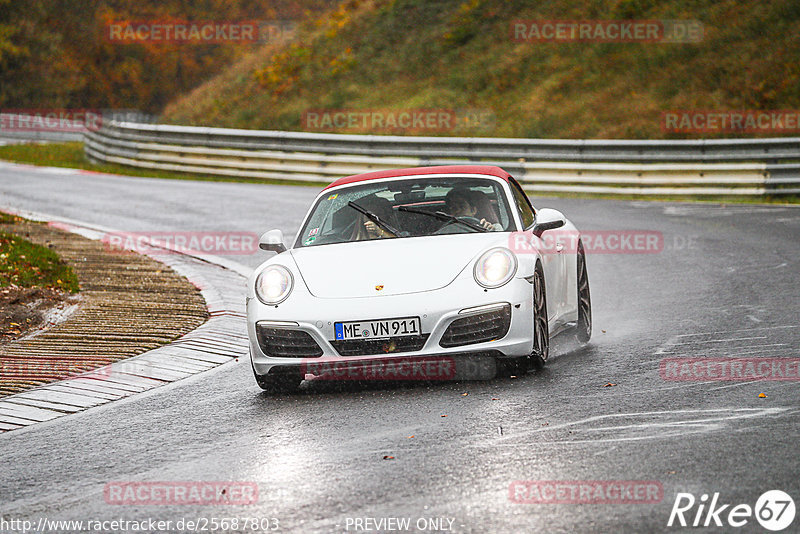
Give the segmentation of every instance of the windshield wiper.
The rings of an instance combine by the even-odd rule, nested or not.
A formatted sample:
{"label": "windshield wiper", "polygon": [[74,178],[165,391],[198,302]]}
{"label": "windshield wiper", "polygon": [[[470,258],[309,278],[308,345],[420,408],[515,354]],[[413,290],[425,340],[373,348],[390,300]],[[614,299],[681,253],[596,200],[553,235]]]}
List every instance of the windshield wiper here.
{"label": "windshield wiper", "polygon": [[401,232],[385,222],[381,220],[379,216],[369,211],[352,201],[349,201],[348,205],[363,215],[382,229],[390,233],[395,237],[400,237]]}
{"label": "windshield wiper", "polygon": [[398,206],[398,211],[427,215],[446,222],[460,224],[476,231],[483,232],[490,231],[486,228],[457,218],[457,217],[440,211],[432,212],[410,208],[406,206]]}

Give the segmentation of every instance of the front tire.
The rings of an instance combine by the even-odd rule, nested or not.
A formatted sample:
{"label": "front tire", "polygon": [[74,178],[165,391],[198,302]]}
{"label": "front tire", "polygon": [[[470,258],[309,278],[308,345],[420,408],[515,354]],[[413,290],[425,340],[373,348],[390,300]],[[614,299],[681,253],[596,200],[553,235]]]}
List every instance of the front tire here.
{"label": "front tire", "polygon": [[257,374],[254,369],[254,377],[259,387],[266,392],[272,394],[283,394],[296,392],[303,379],[304,378],[297,374],[284,373],[261,375]]}
{"label": "front tire", "polygon": [[583,244],[579,240],[577,255],[577,286],[578,308],[578,320],[576,326],[576,337],[579,342],[585,343],[590,340],[592,332],[592,316],[590,291]]}
{"label": "front tire", "polygon": [[541,265],[537,264],[536,270],[534,274],[533,285],[534,330],[534,344],[532,353],[530,357],[531,367],[536,370],[540,370],[544,367],[549,355],[549,326],[548,322],[545,281]]}

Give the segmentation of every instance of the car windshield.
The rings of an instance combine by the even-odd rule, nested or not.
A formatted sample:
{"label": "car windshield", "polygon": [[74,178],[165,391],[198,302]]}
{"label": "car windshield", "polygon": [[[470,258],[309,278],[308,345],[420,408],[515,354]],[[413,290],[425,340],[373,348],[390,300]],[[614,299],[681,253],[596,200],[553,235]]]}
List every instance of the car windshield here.
{"label": "car windshield", "polygon": [[378,182],[368,182],[337,190],[320,197],[298,238],[295,247],[301,247],[366,240],[484,232],[512,231],[514,223],[502,185],[493,179],[454,177],[432,177]]}

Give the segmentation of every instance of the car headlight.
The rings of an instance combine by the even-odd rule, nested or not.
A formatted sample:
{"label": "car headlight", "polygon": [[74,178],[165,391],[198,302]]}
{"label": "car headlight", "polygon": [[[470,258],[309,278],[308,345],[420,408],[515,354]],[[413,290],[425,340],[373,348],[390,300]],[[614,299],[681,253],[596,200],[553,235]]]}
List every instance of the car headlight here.
{"label": "car headlight", "polygon": [[474,277],[477,283],[482,286],[488,288],[495,288],[503,286],[511,280],[515,273],[517,268],[517,257],[507,248],[498,247],[487,251],[479,258],[475,264],[474,271]]}
{"label": "car headlight", "polygon": [[279,265],[272,265],[263,270],[256,279],[255,284],[255,292],[260,301],[269,305],[275,305],[281,303],[289,296],[293,288],[293,277],[290,271],[284,267]]}

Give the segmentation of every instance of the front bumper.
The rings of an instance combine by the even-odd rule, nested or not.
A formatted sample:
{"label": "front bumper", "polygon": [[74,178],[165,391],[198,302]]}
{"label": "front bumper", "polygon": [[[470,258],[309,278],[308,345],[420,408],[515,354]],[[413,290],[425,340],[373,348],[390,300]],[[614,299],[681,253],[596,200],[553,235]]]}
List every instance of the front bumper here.
{"label": "front bumper", "polygon": [[[412,294],[345,299],[318,298],[301,289],[278,306],[268,306],[253,298],[247,302],[248,332],[253,367],[256,374],[263,375],[292,368],[319,368],[320,362],[361,362],[375,360],[422,358],[434,356],[449,356],[456,360],[472,355],[491,355],[497,357],[516,357],[529,355],[533,347],[533,313],[531,284],[525,278],[515,278],[501,288],[485,289],[471,281],[458,278],[449,285],[438,290]],[[353,355],[353,350],[343,350],[341,342],[335,342],[334,322],[373,320],[398,317],[419,317],[424,338],[403,343],[373,342],[368,354]],[[505,305],[510,309],[510,320],[507,331],[503,337],[477,343],[463,344],[463,336],[456,347],[452,345],[452,335],[442,340],[452,322],[481,314]],[[261,322],[269,327],[302,332],[299,344],[309,346],[310,340],[319,348],[313,356],[293,357],[287,354],[277,357],[266,354],[259,342],[256,325]]]}

